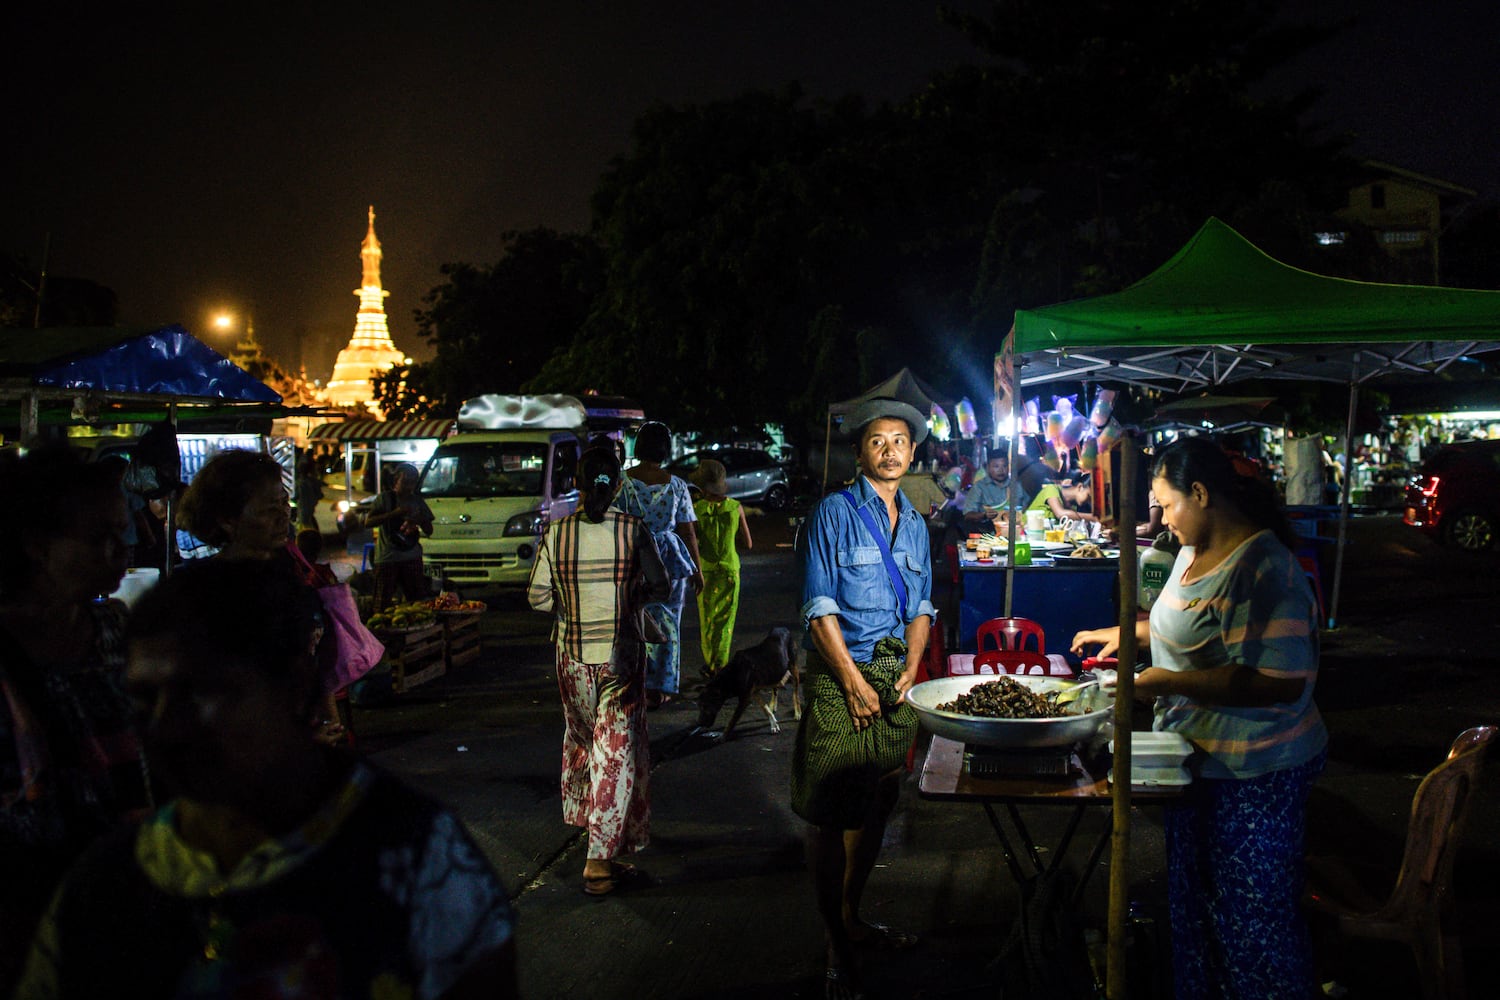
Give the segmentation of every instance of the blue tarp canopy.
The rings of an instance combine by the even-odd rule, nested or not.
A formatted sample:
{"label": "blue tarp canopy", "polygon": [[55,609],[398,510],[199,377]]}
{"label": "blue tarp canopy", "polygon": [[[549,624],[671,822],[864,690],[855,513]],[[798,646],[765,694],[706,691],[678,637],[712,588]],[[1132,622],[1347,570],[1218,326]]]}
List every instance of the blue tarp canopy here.
{"label": "blue tarp canopy", "polygon": [[0,381],[7,397],[33,390],[47,396],[85,391],[128,397],[163,396],[179,399],[264,403],[281,403],[279,394],[178,325],[153,328],[66,328],[0,331]]}
{"label": "blue tarp canopy", "polygon": [[229,421],[285,415],[280,394],[180,327],[171,325],[155,327],[0,329],[0,427],[20,430],[20,441],[32,438],[42,425],[103,424],[154,422],[174,413]]}

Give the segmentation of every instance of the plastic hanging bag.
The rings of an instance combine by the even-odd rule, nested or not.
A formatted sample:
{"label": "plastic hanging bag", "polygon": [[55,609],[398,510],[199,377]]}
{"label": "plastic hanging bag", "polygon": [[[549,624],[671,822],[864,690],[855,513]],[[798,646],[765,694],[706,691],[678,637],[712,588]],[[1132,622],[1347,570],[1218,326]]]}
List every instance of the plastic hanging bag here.
{"label": "plastic hanging bag", "polygon": [[[335,651],[332,663],[323,665],[322,686],[329,693],[345,688],[362,678],[385,656],[385,647],[360,618],[353,591],[347,583],[314,584],[324,612],[325,630],[335,638]],[[310,581],[319,578],[317,571],[295,545],[288,545],[287,550]]]}
{"label": "plastic hanging bag", "polygon": [[324,672],[323,683],[325,690],[334,691],[344,688],[364,677],[384,657],[385,647],[360,619],[352,590],[346,583],[316,588],[325,611],[325,627],[334,633],[337,643],[337,651],[331,669]]}

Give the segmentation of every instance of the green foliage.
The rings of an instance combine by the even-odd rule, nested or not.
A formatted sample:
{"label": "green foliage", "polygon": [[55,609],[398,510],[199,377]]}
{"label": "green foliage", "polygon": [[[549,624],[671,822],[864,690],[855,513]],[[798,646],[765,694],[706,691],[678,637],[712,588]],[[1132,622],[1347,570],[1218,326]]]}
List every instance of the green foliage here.
{"label": "green foliage", "polygon": [[[1212,214],[1295,264],[1307,253],[1307,235],[1347,188],[1349,166],[1333,145],[1313,142],[1297,125],[1313,94],[1271,100],[1253,95],[1265,76],[1323,35],[1276,19],[1274,5],[1258,0],[1166,0],[1151,4],[1074,0],[1045,4],[999,0],[985,19],[944,13],[976,43],[976,64],[941,73],[903,105],[868,108],[858,100],[808,102],[796,87],[697,105],[654,107],[636,122],[629,150],[610,164],[595,193],[590,240],[560,236],[514,245],[491,273],[454,264],[423,316],[439,358],[411,372],[420,397],[455,401],[474,390],[597,391],[634,396],[653,416],[681,426],[784,422],[794,440],[821,439],[827,403],[853,395],[905,364],[924,372],[940,393],[981,398],[989,393],[989,362],[1018,308],[1117,290],[1162,263]],[[547,331],[546,343],[519,343],[516,303],[539,284],[550,307],[528,311],[527,329]]]}
{"label": "green foliage", "polygon": [[1169,0],[1148,4],[1079,0],[1040,4],[999,0],[985,19],[944,10],[944,15],[992,58],[983,68],[964,68],[938,78],[914,105],[919,116],[966,121],[997,177],[974,301],[976,319],[1002,325],[1015,309],[1117,290],[1142,276],[1170,256],[1207,216],[1218,215],[1257,241],[1306,242],[1307,222],[1343,197],[1340,175],[1346,168],[1333,146],[1312,141],[1298,126],[1298,116],[1315,96],[1309,92],[1278,100],[1254,97],[1254,88],[1273,70],[1327,35],[1327,31],[1275,20],[1276,5],[1256,0]]}
{"label": "green foliage", "polygon": [[388,414],[410,417],[455,413],[464,399],[487,392],[515,393],[539,372],[553,353],[569,344],[597,299],[603,270],[599,247],[587,236],[538,229],[504,234],[505,255],[487,269],[455,262],[441,268],[447,282],[429,291],[416,315],[419,335],[437,348],[433,360],[390,371],[376,383],[376,396]]}

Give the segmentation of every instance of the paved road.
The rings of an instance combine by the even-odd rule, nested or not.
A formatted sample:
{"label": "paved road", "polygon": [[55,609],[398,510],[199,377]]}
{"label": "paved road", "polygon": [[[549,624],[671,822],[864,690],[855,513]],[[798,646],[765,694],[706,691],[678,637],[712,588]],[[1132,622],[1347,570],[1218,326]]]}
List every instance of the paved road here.
{"label": "paved road", "polygon": [[[696,707],[680,702],[653,714],[653,844],[637,859],[656,881],[649,889],[596,901],[581,894],[582,840],[561,821],[556,780],[562,727],[546,618],[528,610],[518,592],[473,593],[489,602],[481,660],[386,705],[358,710],[355,730],[370,757],[457,807],[518,900],[523,991],[530,998],[788,998],[821,996],[821,947],[801,852],[802,823],[787,808],[786,786],[793,726],[774,736],[752,708],[737,739],[721,744],[693,735]],[[1309,849],[1394,866],[1404,837],[1407,811],[1419,777],[1440,760],[1453,736],[1471,724],[1500,722],[1500,558],[1442,551],[1388,517],[1353,524],[1338,629],[1326,634],[1318,700],[1333,735],[1330,764],[1316,792]],[[876,997],[991,997],[997,983],[988,962],[1011,927],[1018,896],[979,808],[924,802],[908,787],[867,897],[870,916],[918,930],[924,943],[911,953],[870,956]],[[1491,791],[1472,814],[1459,864],[1458,897],[1471,926],[1468,968],[1474,996],[1498,995],[1500,978],[1481,957],[1500,925],[1495,906],[1500,875],[1500,807]],[[757,548],[746,558],[738,642],[753,642],[774,625],[794,624],[798,591],[785,516],[754,520]],[[1415,975],[1400,949],[1363,947],[1327,957],[1352,998],[1412,995]],[[1160,827],[1148,808],[1134,822],[1130,896],[1151,904],[1162,896]],[[684,621],[686,676],[700,665],[694,613]],[[1101,920],[1108,873],[1092,880],[1085,912]],[[1042,816],[1039,841],[1054,834],[1055,820]]]}

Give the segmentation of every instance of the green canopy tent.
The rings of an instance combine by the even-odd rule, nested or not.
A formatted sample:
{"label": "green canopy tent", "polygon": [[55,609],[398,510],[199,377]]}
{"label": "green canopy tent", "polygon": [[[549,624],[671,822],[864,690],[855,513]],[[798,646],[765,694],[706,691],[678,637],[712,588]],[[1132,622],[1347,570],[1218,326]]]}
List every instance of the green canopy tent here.
{"label": "green canopy tent", "polygon": [[[1500,349],[1500,292],[1369,283],[1316,275],[1274,260],[1221,221],[1211,218],[1176,255],[1149,276],[1117,293],[1018,312],[995,370],[1012,373],[1007,391],[1018,423],[1024,388],[1062,380],[1124,382],[1178,393],[1210,389],[1245,380],[1279,379],[1344,383],[1350,388],[1345,454],[1352,454],[1353,422],[1359,387],[1381,378],[1440,373],[1459,360]],[[1109,924],[1109,996],[1119,996],[1123,983],[1125,898],[1129,837],[1129,781],[1122,777],[1114,786],[1114,824]],[[1117,726],[1115,774],[1130,775],[1129,714],[1131,672],[1121,670],[1119,695],[1125,723]],[[1349,477],[1344,477],[1329,622],[1336,623],[1349,507]],[[1134,617],[1136,591],[1134,547],[1120,554],[1122,623]],[[1128,664],[1135,655],[1133,631],[1126,629],[1118,656]],[[1127,449],[1126,471],[1133,474],[1134,451]]]}
{"label": "green canopy tent", "polygon": [[[1359,387],[1383,378],[1437,373],[1472,355],[1500,350],[1500,292],[1362,282],[1312,274],[1269,257],[1220,220],[1211,218],[1177,254],[1152,274],[1121,292],[1017,312],[1009,345],[1022,388],[1068,379],[1125,382],[1180,393],[1256,378],[1347,383],[1350,393],[1345,454],[1352,454],[1353,416]],[[1340,594],[1349,484],[1345,478],[1329,618],[1335,624]]]}

